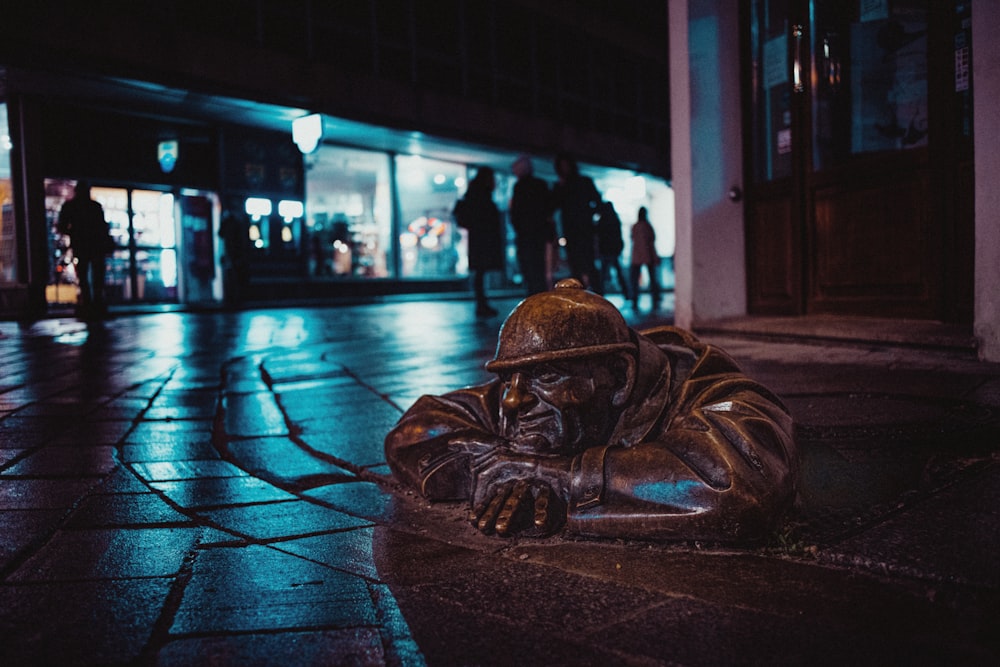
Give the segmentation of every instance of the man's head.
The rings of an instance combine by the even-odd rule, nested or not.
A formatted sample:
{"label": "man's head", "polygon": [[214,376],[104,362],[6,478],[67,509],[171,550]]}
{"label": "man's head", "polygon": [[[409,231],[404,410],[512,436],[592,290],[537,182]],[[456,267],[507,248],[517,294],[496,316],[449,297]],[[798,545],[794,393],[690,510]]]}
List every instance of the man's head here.
{"label": "man's head", "polygon": [[636,366],[636,342],[633,334],[616,308],[602,297],[587,291],[575,280],[564,280],[554,290],[529,297],[519,304],[502,325],[495,358],[487,364],[487,370],[497,373],[504,383],[500,420],[502,435],[510,439],[517,449],[539,454],[572,455],[605,441],[610,435],[634,385]]}
{"label": "man's head", "polygon": [[580,173],[576,160],[567,154],[559,154],[555,159],[554,164],[554,168],[559,179],[564,181],[576,176]]}
{"label": "man's head", "polygon": [[533,167],[531,159],[528,155],[520,155],[514,162],[512,165],[512,171],[517,178],[522,178],[533,174]]}

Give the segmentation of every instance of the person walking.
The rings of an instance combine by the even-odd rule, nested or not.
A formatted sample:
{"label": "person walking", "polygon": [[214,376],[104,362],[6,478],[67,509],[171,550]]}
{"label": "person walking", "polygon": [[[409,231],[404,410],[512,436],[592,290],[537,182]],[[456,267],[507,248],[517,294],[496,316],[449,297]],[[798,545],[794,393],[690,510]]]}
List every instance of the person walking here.
{"label": "person walking", "polygon": [[553,219],[552,194],[547,183],[534,175],[531,159],[523,154],[512,164],[512,171],[517,178],[510,203],[510,219],[516,235],[515,243],[518,261],[528,296],[549,290],[547,275],[547,250],[555,241],[555,232]]}
{"label": "person walking", "polygon": [[630,273],[631,281],[631,299],[633,308],[638,308],[639,286],[639,281],[642,268],[646,267],[649,283],[649,288],[652,301],[652,309],[657,309],[660,304],[661,289],[658,278],[659,260],[655,244],[655,232],[648,218],[648,212],[646,207],[640,207],[638,211],[637,220],[631,228],[631,237],[632,247]]}
{"label": "person walking", "polygon": [[628,281],[625,276],[620,261],[620,257],[624,247],[621,220],[611,201],[602,201],[598,207],[598,218],[596,230],[598,259],[600,263],[600,282],[596,293],[603,295],[610,285],[610,275],[613,270],[617,278],[622,294],[627,301],[629,297]]}
{"label": "person walking", "polygon": [[239,214],[239,202],[234,201],[222,219],[218,233],[223,245],[223,292],[225,305],[232,307],[240,307],[246,298],[249,279],[250,246],[249,225],[245,218]]}
{"label": "person walking", "polygon": [[476,303],[476,316],[481,317],[489,317],[497,315],[497,311],[488,302],[485,287],[485,274],[490,271],[502,270],[504,265],[504,246],[503,228],[499,212],[493,200],[493,193],[495,186],[495,174],[492,168],[483,166],[479,169],[467,188],[465,196],[456,203],[453,212],[454,219],[458,225],[468,231],[468,264],[472,275],[474,292]]}
{"label": "person walking", "polygon": [[595,235],[594,216],[601,197],[594,184],[593,180],[580,174],[576,161],[565,155],[561,155],[555,159],[554,166],[559,179],[554,189],[554,199],[561,212],[562,235],[565,239],[567,257],[572,276],[580,281],[586,288],[595,288],[599,282],[595,259]]}
{"label": "person walking", "polygon": [[82,180],[76,184],[73,198],[65,203],[60,210],[57,228],[61,233],[69,236],[79,288],[78,315],[86,318],[103,316],[106,312],[104,288],[106,270],[105,257],[112,249],[113,242],[110,235],[110,229],[101,204],[91,198],[91,184]]}

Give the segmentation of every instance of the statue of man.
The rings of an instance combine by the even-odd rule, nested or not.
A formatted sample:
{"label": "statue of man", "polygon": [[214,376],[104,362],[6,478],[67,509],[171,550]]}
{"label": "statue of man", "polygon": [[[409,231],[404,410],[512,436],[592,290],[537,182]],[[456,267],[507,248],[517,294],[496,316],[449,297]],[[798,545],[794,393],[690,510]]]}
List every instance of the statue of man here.
{"label": "statue of man", "polygon": [[395,476],[433,500],[470,500],[472,523],[485,534],[549,535],[561,529],[583,536],[708,540],[728,542],[760,538],[794,499],[797,455],[792,436],[792,420],[778,397],[742,373],[731,357],[680,329],[665,326],[640,333],[629,328],[614,305],[572,280],[561,281],[553,290],[528,297],[517,306],[501,327],[495,358],[485,366],[498,377],[485,385],[419,398],[385,438],[386,458]]}

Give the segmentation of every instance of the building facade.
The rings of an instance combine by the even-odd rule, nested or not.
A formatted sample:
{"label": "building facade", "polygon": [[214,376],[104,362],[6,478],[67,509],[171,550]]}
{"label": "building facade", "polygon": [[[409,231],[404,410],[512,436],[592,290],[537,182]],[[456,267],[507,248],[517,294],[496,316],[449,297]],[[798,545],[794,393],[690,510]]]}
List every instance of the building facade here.
{"label": "building facade", "polygon": [[684,326],[731,316],[827,314],[933,320],[961,325],[976,335],[982,358],[1000,361],[1000,220],[995,203],[997,178],[995,114],[990,109],[997,98],[998,54],[987,30],[999,20],[997,3],[920,0],[845,2],[825,0],[749,0],[739,3],[694,0],[669,4],[671,33],[672,175],[676,201],[677,321]]}
{"label": "building facade", "polygon": [[[949,0],[690,0],[677,2],[398,0],[247,0],[226,3],[134,0],[86,6],[62,1],[23,3],[5,10],[0,39],[0,120],[8,128],[1,143],[0,309],[7,314],[43,309],[61,301],[72,261],[52,229],[53,217],[77,178],[91,179],[110,213],[117,247],[109,263],[109,288],[122,299],[218,300],[223,291],[217,227],[228,211],[239,217],[252,255],[251,287],[257,298],[450,290],[464,285],[463,239],[447,212],[476,165],[489,165],[502,173],[496,199],[503,206],[510,162],[521,152],[532,154],[546,178],[553,155],[568,151],[593,171],[626,222],[640,202],[676,236],[676,316],[682,326],[734,315],[840,315],[932,320],[958,324],[976,335],[983,358],[1000,359],[1000,232],[993,100],[997,99],[998,57],[988,31],[999,19],[996,2]],[[304,151],[290,135],[293,122],[315,114],[321,119],[318,149]]]}
{"label": "building facade", "polygon": [[[551,180],[554,155],[569,151],[586,167],[626,219],[641,205],[662,209],[669,218],[669,102],[661,73],[666,70],[666,9],[659,3],[637,3],[623,11],[606,2],[592,2],[584,13],[574,3],[369,0],[348,3],[272,0],[214,3],[142,1],[84,6],[67,2],[22,3],[5,11],[0,40],[1,102],[5,122],[3,164],[4,229],[0,242],[0,306],[6,314],[43,312],[75,297],[72,250],[54,227],[58,212],[78,179],[88,179],[107,213],[116,247],[108,259],[108,293],[114,302],[212,302],[224,297],[227,254],[219,229],[228,216],[245,232],[250,278],[247,296],[260,300],[464,289],[465,282],[464,235],[449,213],[475,168],[486,164],[500,172],[497,202],[504,209],[510,188],[509,166],[520,152],[536,156],[536,168]],[[304,149],[291,136],[296,120],[319,118],[318,146]],[[499,286],[517,287],[519,277],[513,255],[506,275],[493,277]]]}

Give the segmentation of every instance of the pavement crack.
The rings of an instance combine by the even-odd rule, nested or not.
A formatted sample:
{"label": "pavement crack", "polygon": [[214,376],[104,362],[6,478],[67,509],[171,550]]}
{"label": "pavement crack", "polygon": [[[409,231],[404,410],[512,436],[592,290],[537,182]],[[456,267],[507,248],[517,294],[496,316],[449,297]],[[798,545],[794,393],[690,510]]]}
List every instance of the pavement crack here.
{"label": "pavement crack", "polygon": [[196,544],[185,556],[178,571],[168,591],[159,615],[153,624],[149,638],[135,661],[139,664],[155,664],[155,659],[160,650],[170,641],[170,631],[188,584],[192,578],[195,563],[200,545]]}

